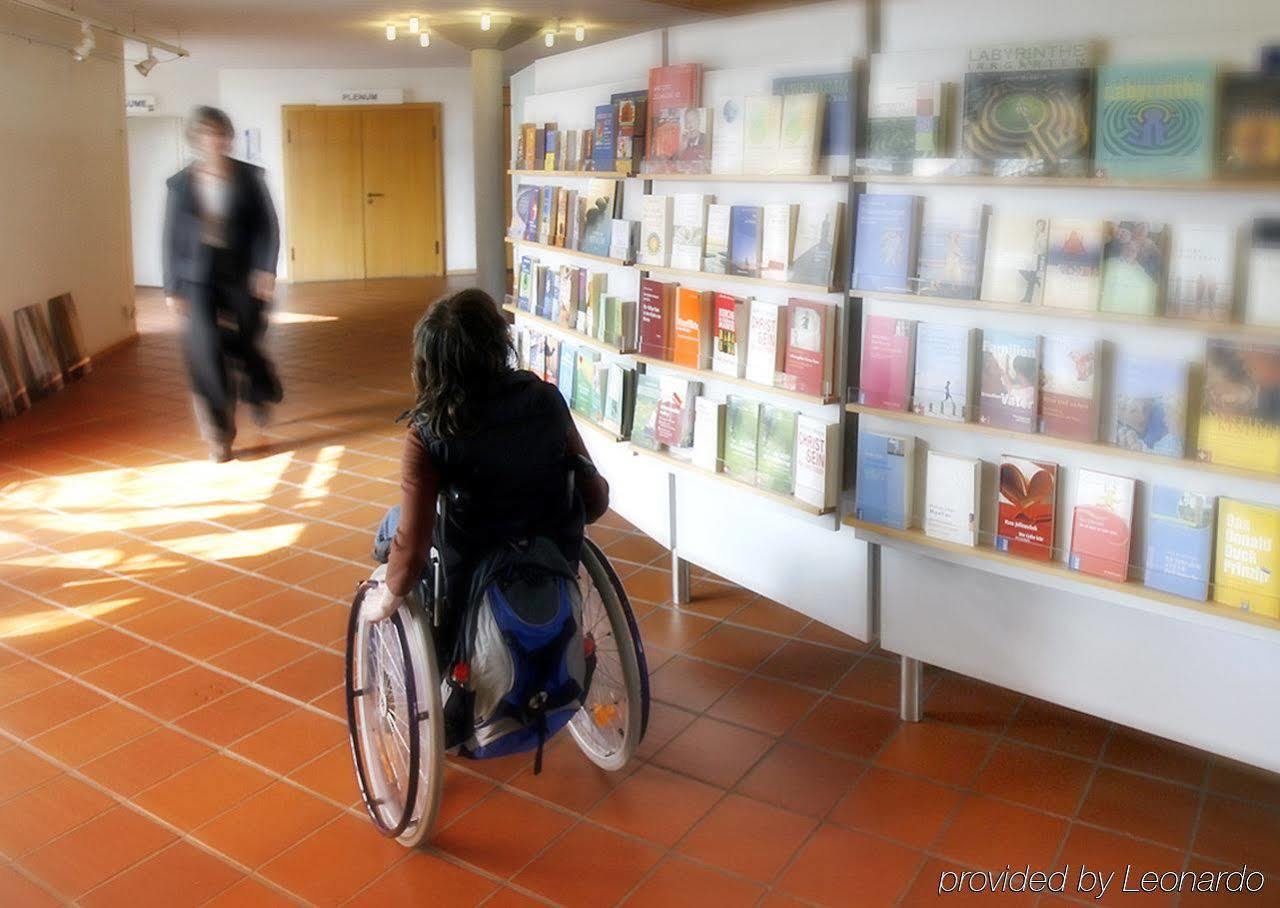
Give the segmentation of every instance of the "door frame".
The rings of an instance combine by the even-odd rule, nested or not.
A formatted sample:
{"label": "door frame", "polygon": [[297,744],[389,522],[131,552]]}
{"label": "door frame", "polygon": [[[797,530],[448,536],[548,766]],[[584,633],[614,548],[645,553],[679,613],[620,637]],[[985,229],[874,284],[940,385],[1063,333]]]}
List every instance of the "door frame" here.
{"label": "door frame", "polygon": [[[309,104],[287,104],[281,106],[281,129],[284,140],[283,168],[285,197],[285,227],[287,235],[295,206],[294,191],[288,147],[290,143],[288,116],[291,111],[308,110],[363,111],[374,109],[430,109],[434,111],[436,127],[432,139],[435,149],[435,168],[434,179],[437,211],[440,228],[440,265],[442,278],[448,276],[447,257],[447,228],[443,174],[444,164],[443,143],[443,102],[406,102],[401,104],[378,105],[363,104],[341,105]],[[290,267],[290,281],[294,281],[293,271]]]}

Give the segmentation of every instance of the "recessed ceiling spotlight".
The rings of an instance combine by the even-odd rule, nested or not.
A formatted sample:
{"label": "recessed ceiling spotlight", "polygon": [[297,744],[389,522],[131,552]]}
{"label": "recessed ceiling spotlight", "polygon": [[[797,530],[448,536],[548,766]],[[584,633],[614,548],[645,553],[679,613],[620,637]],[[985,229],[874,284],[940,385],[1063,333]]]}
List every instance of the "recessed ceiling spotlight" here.
{"label": "recessed ceiling spotlight", "polygon": [[394,41],[397,36],[397,29],[394,24],[388,23],[385,28],[386,38],[389,41]]}
{"label": "recessed ceiling spotlight", "polygon": [[585,25],[580,24],[575,27],[575,40],[580,43],[585,41],[586,35]]}
{"label": "recessed ceiling spotlight", "polygon": [[482,12],[480,18],[480,27],[482,31],[487,31],[491,30],[492,24],[492,18],[490,12]]}
{"label": "recessed ceiling spotlight", "polygon": [[545,35],[544,40],[546,47],[550,48],[554,47],[555,41],[555,34],[552,30],[548,30]]}
{"label": "recessed ceiling spotlight", "polygon": [[416,16],[409,17],[409,32],[412,34],[419,34],[420,30],[420,19]]}
{"label": "recessed ceiling spotlight", "polygon": [[430,46],[430,37],[428,31],[424,29],[421,33],[419,39],[420,47],[426,48]]}

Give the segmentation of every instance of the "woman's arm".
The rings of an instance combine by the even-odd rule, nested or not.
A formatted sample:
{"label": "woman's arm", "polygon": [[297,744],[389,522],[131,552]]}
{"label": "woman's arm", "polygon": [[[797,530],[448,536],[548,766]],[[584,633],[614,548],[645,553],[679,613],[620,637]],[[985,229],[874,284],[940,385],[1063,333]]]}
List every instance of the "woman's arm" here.
{"label": "woman's arm", "polygon": [[386,582],[391,593],[397,596],[406,596],[421,577],[428,562],[436,518],[436,502],[441,483],[439,474],[431,460],[417,432],[411,428],[406,437],[402,456],[401,503],[400,520],[392,543],[387,567]]}
{"label": "woman's arm", "polygon": [[[598,470],[589,479],[579,473],[577,479],[577,487],[584,502],[586,513],[586,522],[590,524],[596,522],[609,508],[609,486],[607,481]],[[585,457],[590,461],[590,456],[575,424],[570,420],[568,434],[568,450],[571,455],[579,455]]]}

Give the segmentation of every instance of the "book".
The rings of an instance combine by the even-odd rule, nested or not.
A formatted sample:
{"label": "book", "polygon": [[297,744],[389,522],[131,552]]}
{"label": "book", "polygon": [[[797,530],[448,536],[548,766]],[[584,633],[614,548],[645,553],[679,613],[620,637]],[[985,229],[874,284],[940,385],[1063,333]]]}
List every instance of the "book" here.
{"label": "book", "polygon": [[1215,498],[1206,494],[1166,485],[1153,485],[1148,493],[1145,526],[1144,586],[1203,602],[1208,595],[1213,543]]}
{"label": "book", "polygon": [[773,387],[785,366],[785,341],[787,329],[786,320],[787,312],[786,307],[754,299],[749,310],[749,325],[746,341],[745,379],[767,387]]}
{"label": "book", "polygon": [[521,256],[518,273],[516,306],[520,311],[533,312],[533,304],[535,299],[534,284],[536,261],[528,256]]}
{"label": "book", "polygon": [[762,404],[760,410],[758,452],[756,478],[756,485],[773,492],[789,495],[793,492],[795,468],[795,450],[798,415],[796,411],[770,404]]}
{"label": "book", "polygon": [[569,130],[562,134],[563,150],[561,156],[561,169],[572,172],[577,172],[585,169],[579,159],[580,143],[578,130]]}
{"label": "book", "polygon": [[578,353],[578,346],[562,341],[559,345],[559,356],[558,371],[556,382],[559,390],[567,403],[572,406],[577,367]]}
{"label": "book", "polygon": [[694,401],[701,391],[701,383],[672,376],[661,376],[659,380],[659,399],[655,429],[658,442],[671,448],[689,448],[693,445]]}
{"label": "book", "polygon": [[711,133],[711,172],[715,174],[732,175],[741,174],[743,169],[745,112],[743,96],[723,98],[713,109],[713,125]]}
{"label": "book", "polygon": [[609,376],[609,371],[606,363],[600,362],[595,368],[591,392],[591,406],[590,419],[599,425],[603,418],[608,390],[607,384]]}
{"label": "book", "polygon": [[626,174],[636,173],[636,164],[644,158],[646,149],[647,119],[647,102],[648,92],[644,90],[612,94],[610,100],[615,112],[615,132],[616,140],[614,160],[616,172]]}
{"label": "book", "polygon": [[540,193],[540,186],[522,185],[518,187],[512,208],[512,217],[508,230],[508,236],[515,239],[526,239],[530,223],[536,223],[537,217],[537,206]]}
{"label": "book", "polygon": [[737,378],[745,377],[747,343],[750,317],[750,304],[748,300],[740,299],[722,292],[715,292],[714,297],[714,331],[712,361],[712,371]]}
{"label": "book", "polygon": [[1218,170],[1223,176],[1260,179],[1280,179],[1280,75],[1251,72],[1235,72],[1222,75],[1220,83],[1220,121],[1218,151]]}
{"label": "book", "polygon": [[617,114],[614,104],[596,105],[594,127],[592,134],[591,169],[597,172],[613,172],[615,168],[616,144],[616,118]]}
{"label": "book", "polygon": [[876,80],[872,83],[868,115],[868,156],[873,159],[904,160],[942,155],[946,147],[946,96],[949,92],[946,83],[936,82]]}
{"label": "book", "polygon": [[1139,315],[1156,315],[1160,310],[1161,292],[1165,282],[1166,232],[1164,225],[1149,222],[1122,221],[1108,223],[1104,251],[1101,305],[1102,311]]}
{"label": "book", "polygon": [[1083,339],[1055,334],[1042,338],[1041,394],[1039,432],[1049,436],[1085,442],[1098,441],[1101,383],[1098,375],[1101,359],[1101,343],[1095,339]]}
{"label": "book", "polygon": [[976,360],[979,330],[942,323],[920,323],[916,330],[914,377],[911,409],[915,414],[959,422],[969,422],[973,414],[971,389]]}
{"label": "book", "polygon": [[25,381],[19,368],[9,336],[2,323],[0,323],[0,418],[11,418],[29,409],[30,400],[26,387]]}
{"label": "book", "polygon": [[1003,331],[984,331],[980,379],[979,424],[1025,432],[1036,432],[1037,425],[1040,360],[1040,337],[1033,335],[1025,335]]}
{"label": "book", "polygon": [[517,165],[518,169],[532,170],[538,168],[535,164],[537,126],[533,123],[521,123],[520,161]]}
{"label": "book", "polygon": [[1211,338],[1207,341],[1202,400],[1197,439],[1198,460],[1272,474],[1280,472],[1280,348]]}
{"label": "book", "polygon": [[794,244],[798,205],[786,203],[770,203],[763,206],[761,253],[761,277],[769,280],[786,281],[788,277]]}
{"label": "book", "polygon": [[700,107],[702,71],[701,64],[688,63],[651,68],[649,72],[648,105],[649,122],[647,160],[660,163],[672,161],[680,148],[680,126],[679,111]]}
{"label": "book", "polygon": [[601,421],[601,426],[621,438],[628,438],[632,432],[630,422],[634,406],[636,370],[618,363],[611,363],[608,368],[607,389]]}
{"label": "book", "polygon": [[1280,509],[1223,497],[1220,502],[1214,574],[1214,602],[1270,618],[1280,618],[1280,561],[1277,556],[1280,527]]}
{"label": "book", "polygon": [[535,141],[533,147],[533,157],[528,166],[528,169],[544,170],[545,165],[546,129],[545,125],[535,127]]}
{"label": "book", "polygon": [[548,383],[558,387],[560,372],[560,365],[562,348],[570,346],[555,338],[547,335],[546,342],[544,380]]}
{"label": "book", "polygon": [[663,195],[644,195],[642,204],[641,243],[637,258],[638,264],[660,267],[669,267],[673,227],[673,197]]}
{"label": "book", "polygon": [[817,169],[825,95],[821,93],[786,94],[783,99],[779,146],[775,172],[782,174],[807,175],[815,173]]}
{"label": "book", "polygon": [[607,341],[624,353],[636,350],[638,342],[637,302],[633,300],[622,300],[611,296],[606,307],[606,324],[612,328],[606,335]]}
{"label": "book", "polygon": [[761,402],[736,395],[729,395],[727,399],[725,437],[723,462],[724,472],[731,477],[754,486],[756,481],[761,409]]}
{"label": "book", "polygon": [[831,304],[793,298],[788,301],[786,320],[787,328],[782,382],[782,388],[825,399],[832,394],[835,353],[835,342],[838,332],[838,307]]}
{"label": "book", "polygon": [[536,238],[536,242],[545,245],[551,245],[554,238],[555,229],[556,207],[558,196],[555,186],[542,186],[538,206],[538,226]]}
{"label": "book", "polygon": [[916,294],[957,299],[974,299],[978,296],[987,210],[980,206],[931,204],[925,208],[919,244],[915,288]]}
{"label": "book", "polygon": [[865,405],[882,409],[907,411],[911,399],[914,370],[915,340],[917,326],[915,321],[878,315],[867,315],[864,320],[859,377],[859,402]]}
{"label": "book", "polygon": [[1043,302],[1044,281],[1049,239],[1049,223],[1048,219],[1015,217],[993,214],[989,220],[982,281],[981,299],[993,302],[1039,305]]}
{"label": "book", "polygon": [[1235,252],[1237,240],[1236,231],[1225,225],[1199,224],[1179,224],[1172,229],[1164,313],[1170,317],[1228,323],[1232,318],[1234,303]]}
{"label": "book", "polygon": [[853,268],[853,285],[856,289],[902,293],[911,293],[911,279],[915,276],[918,228],[920,216],[920,200],[917,196],[890,194],[870,194],[861,197],[857,207],[857,236]]}
{"label": "book", "polygon": [[834,157],[851,155],[852,146],[850,100],[853,90],[853,75],[851,71],[780,77],[773,80],[772,94],[784,96],[817,93],[823,96],[819,151],[822,160],[830,167]]}
{"label": "book", "polygon": [[607,290],[608,274],[604,272],[587,273],[584,269],[581,273],[586,279],[586,292],[581,294],[578,303],[577,317],[575,323],[575,330],[592,337],[598,338],[602,336],[603,318],[602,312],[603,300]]}
{"label": "book", "polygon": [[975,547],[978,541],[978,526],[981,491],[981,461],[929,450],[926,459],[926,478],[923,529],[927,536],[961,545]]}
{"label": "book", "polygon": [[731,206],[723,204],[712,204],[707,207],[704,252],[701,269],[707,273],[726,274],[729,267]]}
{"label": "book", "polygon": [[579,199],[583,212],[581,235],[578,247],[583,252],[609,258],[615,209],[615,193],[617,185],[615,180],[592,179],[587,182],[586,192]]}
{"label": "book", "polygon": [[558,287],[558,308],[555,319],[562,327],[574,328],[576,317],[579,285],[577,277],[579,269],[569,265],[562,265],[559,270]]}
{"label": "book", "polygon": [[692,460],[694,465],[711,472],[719,472],[722,466],[724,443],[726,411],[726,404],[703,395],[694,399],[694,434]]}
{"label": "book", "polygon": [[641,280],[639,307],[639,351],[641,355],[666,360],[670,358],[673,335],[673,302],[676,286],[646,278]]}
{"label": "book", "polygon": [[689,107],[680,111],[680,145],[675,157],[678,171],[684,173],[709,173],[711,168],[712,140],[712,112],[709,108]]}
{"label": "book", "polygon": [[1118,582],[1124,582],[1128,579],[1129,553],[1131,541],[1135,485],[1135,480],[1081,468],[1078,472],[1075,502],[1072,521],[1070,551],[1068,566],[1071,570]]}
{"label": "book", "polygon": [[839,452],[840,424],[823,420],[804,414],[799,414],[796,426],[794,496],[799,500],[816,508],[826,511],[834,509],[838,503],[839,489],[839,478],[836,470],[830,469],[831,458]]}
{"label": "book", "polygon": [[571,409],[590,420],[594,421],[597,408],[597,373],[605,367],[601,361],[599,351],[581,347],[576,350],[576,361],[574,383],[571,401]]}
{"label": "book", "polygon": [[539,378],[545,380],[546,368],[547,340],[542,332],[531,330],[528,333],[528,370]]}
{"label": "book", "polygon": [[557,246],[564,247],[568,236],[571,204],[571,190],[560,188],[557,192],[557,196],[555,204],[555,222],[552,243]]}
{"label": "book", "polygon": [[1020,170],[1055,173],[1083,171],[1089,157],[1092,110],[1092,70],[1084,68],[969,71],[964,76],[962,145],[964,154],[998,170],[1011,160],[1019,162]]}
{"label": "book", "polygon": [[783,106],[783,98],[773,95],[753,95],[746,97],[744,104],[744,135],[743,172],[752,175],[765,175],[775,173],[779,160]]}
{"label": "book", "polygon": [[1014,43],[978,46],[968,49],[966,67],[968,72],[995,72],[1013,70],[1046,70],[1087,68],[1094,65],[1097,48],[1089,41],[1050,41],[1021,44]]}
{"label": "book", "polygon": [[904,530],[912,525],[915,440],[914,436],[882,435],[861,428],[858,433],[855,496],[855,515],[858,520]]}
{"label": "book", "polygon": [[661,450],[662,446],[657,437],[658,408],[662,397],[660,381],[656,375],[645,373],[639,373],[636,378],[635,401],[631,427],[631,443],[650,450]]}
{"label": "book", "polygon": [[1115,417],[1114,444],[1124,449],[1178,458],[1184,454],[1188,383],[1188,367],[1185,362],[1138,357],[1123,353],[1117,357],[1114,369],[1114,411]]}
{"label": "book", "polygon": [[74,298],[69,292],[48,299],[48,314],[55,350],[65,380],[69,382],[83,377],[91,371],[92,365],[84,343],[78,311]]}
{"label": "book", "polygon": [[1096,310],[1099,305],[1103,249],[1106,231],[1105,222],[1081,219],[1054,219],[1050,223],[1044,282],[1043,304],[1047,307],[1086,310]]}
{"label": "book", "polygon": [[1213,172],[1216,87],[1215,66],[1207,61],[1167,64],[1112,63],[1098,67],[1094,162],[1098,176],[1146,179],[1207,179]]}
{"label": "book", "polygon": [[556,171],[560,169],[561,157],[560,134],[558,130],[548,127],[545,132],[545,145],[543,169],[549,171]]}
{"label": "book", "polygon": [[633,220],[619,219],[615,218],[610,221],[610,239],[608,257],[628,263],[634,261],[637,251],[640,223]]}
{"label": "book", "polygon": [[678,193],[672,197],[672,231],[670,267],[683,270],[698,271],[702,268],[706,237],[708,210],[712,197],[699,193]]}
{"label": "book", "polygon": [[1246,321],[1251,324],[1280,326],[1280,218],[1254,218],[1251,227],[1247,271],[1247,286]]}
{"label": "book", "polygon": [[712,304],[714,294],[710,291],[700,291],[692,288],[678,287],[676,295],[674,322],[674,336],[671,359],[673,363],[693,369],[709,369],[712,351]]}
{"label": "book", "polygon": [[539,284],[541,288],[536,314],[540,317],[552,321],[556,321],[559,313],[560,279],[560,273],[557,268],[538,265],[538,272],[541,277]]}
{"label": "book", "polygon": [[827,288],[831,287],[834,275],[835,247],[839,241],[840,227],[843,218],[844,202],[835,201],[823,203],[802,203],[799,207],[796,223],[792,263],[785,279],[793,283],[807,284]]}
{"label": "book", "polygon": [[30,396],[42,396],[61,390],[64,385],[62,370],[59,363],[48,323],[40,306],[32,305],[14,310],[14,316],[17,351],[23,382]]}
{"label": "book", "polygon": [[760,268],[762,236],[762,209],[758,206],[733,205],[730,211],[730,254],[728,264],[728,274],[738,276],[756,278],[760,276]]}
{"label": "book", "polygon": [[1056,464],[1002,455],[999,472],[998,514],[995,547],[999,551],[1034,560],[1052,561],[1054,546],[1058,468]]}

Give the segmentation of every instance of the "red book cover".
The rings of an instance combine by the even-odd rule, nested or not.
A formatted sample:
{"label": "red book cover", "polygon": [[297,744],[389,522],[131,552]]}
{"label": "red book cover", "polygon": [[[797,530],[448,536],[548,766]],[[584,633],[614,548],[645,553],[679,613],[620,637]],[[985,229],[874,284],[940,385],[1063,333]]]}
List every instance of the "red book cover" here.
{"label": "red book cover", "polygon": [[908,410],[912,389],[915,321],[872,315],[866,317],[859,377],[861,403],[873,407],[902,411]]}
{"label": "red book cover", "polygon": [[668,349],[670,342],[667,328],[669,323],[668,298],[665,283],[647,278],[641,281],[639,304],[639,351],[641,355],[661,359],[669,359]]}
{"label": "red book cover", "polygon": [[1069,566],[1072,570],[1119,582],[1127,581],[1134,497],[1134,479],[1079,469],[1077,480],[1076,504],[1073,516]]}
{"label": "red book cover", "polygon": [[998,522],[996,550],[1035,560],[1049,561],[1052,557],[1055,529],[1057,465],[1004,455],[1002,459],[999,476]]}
{"label": "red book cover", "polygon": [[650,120],[648,158],[658,160],[675,158],[680,149],[680,119],[671,115],[679,109],[700,107],[701,64],[691,63],[651,68],[649,77],[648,110]]}
{"label": "red book cover", "polygon": [[833,308],[825,304],[796,299],[788,301],[788,326],[784,370],[787,389],[824,398],[831,390],[829,372],[834,351]]}

